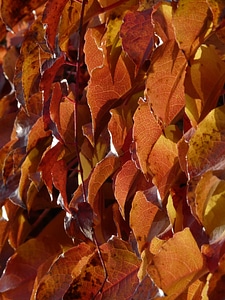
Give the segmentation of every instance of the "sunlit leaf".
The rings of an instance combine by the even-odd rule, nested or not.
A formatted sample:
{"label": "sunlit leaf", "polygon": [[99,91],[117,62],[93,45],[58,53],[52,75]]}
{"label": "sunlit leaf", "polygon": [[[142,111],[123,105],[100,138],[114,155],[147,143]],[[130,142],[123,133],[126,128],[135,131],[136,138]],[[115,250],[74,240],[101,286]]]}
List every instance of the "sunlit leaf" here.
{"label": "sunlit leaf", "polygon": [[180,48],[184,51],[186,57],[188,58],[195,53],[197,49],[204,40],[206,36],[210,33],[210,20],[211,22],[209,7],[206,1],[202,0],[197,2],[193,0],[189,1],[185,0],[180,0],[178,6],[173,16],[173,24],[175,32],[176,39],[178,43]]}
{"label": "sunlit leaf", "polygon": [[176,142],[179,138],[180,134],[178,130],[173,126],[170,127],[167,127],[168,134],[174,132],[174,137],[172,138],[168,136],[161,135],[153,147],[148,159],[150,173],[153,177],[153,182],[157,187],[159,191],[161,197],[163,200],[172,184],[174,183],[174,179],[179,172],[179,166],[178,162]]}
{"label": "sunlit leaf", "polygon": [[189,229],[187,228],[180,232],[176,233],[174,237],[163,243],[162,247],[160,247],[158,252],[153,256],[153,260],[152,264],[148,267],[148,271],[150,275],[153,279],[157,286],[161,288],[168,296],[178,297],[195,279],[206,271],[203,257]]}
{"label": "sunlit leaf", "polygon": [[213,23],[215,27],[216,28],[225,26],[224,25],[224,18],[225,8],[225,4],[223,0],[207,0],[207,4],[208,3],[213,15]]}
{"label": "sunlit leaf", "polygon": [[174,30],[172,24],[172,13],[173,9],[171,5],[170,4],[166,2],[162,2],[157,9],[153,11],[152,18],[153,19],[152,21],[154,25],[154,30],[159,37],[163,42],[167,41],[169,39],[173,40],[175,38],[174,34]]}
{"label": "sunlit leaf", "polygon": [[176,43],[172,40],[169,40],[155,50],[152,56],[151,63],[147,79],[145,93],[148,104],[158,122],[162,124],[162,126],[169,125],[172,120],[176,118],[183,108],[185,104],[184,93],[184,88],[183,84],[184,80],[186,64],[186,59],[182,52],[178,47]]}
{"label": "sunlit leaf", "polygon": [[210,235],[216,227],[224,226],[225,222],[223,216],[223,210],[225,198],[224,190],[225,184],[224,180],[223,171],[210,171],[205,173],[204,173],[197,185],[195,192],[196,198],[195,202],[196,210],[196,214],[198,218],[201,222],[206,230],[206,232]]}
{"label": "sunlit leaf", "polygon": [[148,234],[153,221],[159,208],[147,200],[143,192],[139,191],[135,194],[134,200],[133,198],[132,206],[130,214],[130,226],[133,231],[136,238],[138,245],[140,254],[148,241]]}
{"label": "sunlit leaf", "polygon": [[188,168],[188,172],[191,178],[198,175],[203,173],[208,170],[213,169],[218,169],[223,168],[224,146],[224,132],[225,124],[224,117],[225,109],[223,106],[215,109],[211,111],[203,121],[199,124],[197,129],[191,139],[189,143],[189,147],[187,155]]}
{"label": "sunlit leaf", "polygon": [[217,103],[223,87],[225,79],[225,66],[224,62],[220,59],[215,50],[214,46],[208,46],[202,45],[197,51],[193,61],[187,73],[185,80],[186,108],[186,112],[188,116],[192,122],[194,126],[198,123],[199,119],[202,120],[209,112],[209,111],[215,107]]}
{"label": "sunlit leaf", "polygon": [[[17,63],[14,84],[20,86],[22,83],[22,90],[23,88],[22,94],[17,94],[21,102],[23,101],[25,102],[25,106],[32,94],[39,91],[37,82],[38,83],[40,79],[40,73],[42,68],[42,64],[51,57],[49,52],[43,50],[49,50],[45,46],[46,42],[44,38],[44,33],[43,24],[37,21],[30,29],[25,39],[21,50],[21,54]],[[40,44],[43,48],[43,49],[39,46]],[[24,99],[21,99],[23,95]]]}
{"label": "sunlit leaf", "polygon": [[133,137],[135,144],[135,148],[138,159],[138,164],[145,175],[149,172],[148,164],[148,158],[152,148],[154,144],[160,136],[162,130],[156,121],[153,115],[150,111],[148,104],[140,98],[139,102],[139,106],[134,115],[134,120]]}
{"label": "sunlit leaf", "polygon": [[[119,101],[122,96],[131,88],[131,83],[130,76],[124,62],[121,57],[120,57],[115,68],[114,80],[111,75],[110,68],[106,60],[103,61],[103,65],[96,65],[93,69],[91,73],[91,77],[89,82],[87,95],[89,107],[90,107],[92,118],[93,134],[95,135],[97,130],[98,135],[99,127],[104,125],[110,116],[109,111],[115,103]],[[87,62],[90,60],[89,56],[93,57],[93,51],[97,51],[93,47],[89,48],[85,47],[85,51]],[[101,49],[98,49],[98,56],[101,53],[103,59],[103,53]],[[95,40],[94,36],[90,34],[89,38],[91,38]],[[98,48],[96,41],[94,47]],[[101,81],[101,85],[99,85],[100,79]],[[90,31],[93,29],[89,29]]]}

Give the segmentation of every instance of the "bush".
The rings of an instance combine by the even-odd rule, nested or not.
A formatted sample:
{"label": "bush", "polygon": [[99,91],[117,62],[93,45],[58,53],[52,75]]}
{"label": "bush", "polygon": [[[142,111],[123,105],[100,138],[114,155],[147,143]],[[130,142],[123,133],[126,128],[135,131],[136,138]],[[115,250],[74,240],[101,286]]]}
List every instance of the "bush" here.
{"label": "bush", "polygon": [[223,0],[174,1],[92,0],[85,2],[69,0],[27,1],[2,1],[0,31],[1,47],[0,122],[1,208],[0,231],[1,271],[0,285],[1,299],[160,299],[225,299],[225,219],[224,214],[225,192],[225,115],[224,94],[225,72],[225,5]]}

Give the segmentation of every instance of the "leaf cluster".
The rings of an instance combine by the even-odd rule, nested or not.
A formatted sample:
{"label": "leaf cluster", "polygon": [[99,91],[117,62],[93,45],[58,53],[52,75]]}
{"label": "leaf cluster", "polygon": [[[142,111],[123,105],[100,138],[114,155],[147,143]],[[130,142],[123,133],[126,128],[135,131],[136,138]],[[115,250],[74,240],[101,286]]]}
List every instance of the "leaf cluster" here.
{"label": "leaf cluster", "polygon": [[0,204],[1,208],[0,229],[0,289],[1,299],[169,299],[224,299],[225,257],[225,220],[224,213],[225,191],[225,115],[224,94],[225,72],[225,4],[223,0],[182,0],[176,1],[98,0],[78,1],[68,0],[18,1],[6,0],[1,2],[0,39]]}

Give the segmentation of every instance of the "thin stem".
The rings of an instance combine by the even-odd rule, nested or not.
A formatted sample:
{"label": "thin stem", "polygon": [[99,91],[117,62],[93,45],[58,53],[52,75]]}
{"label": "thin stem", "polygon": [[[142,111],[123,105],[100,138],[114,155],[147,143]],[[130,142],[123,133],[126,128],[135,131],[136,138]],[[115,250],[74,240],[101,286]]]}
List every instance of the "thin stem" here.
{"label": "thin stem", "polygon": [[108,273],[106,268],[105,263],[103,259],[101,251],[97,242],[94,230],[94,228],[92,234],[93,240],[97,249],[98,254],[104,273],[104,280],[101,285],[99,289],[95,295],[93,296],[92,300],[96,299],[97,296],[101,293],[106,282],[108,278]]}
{"label": "thin stem", "polygon": [[74,110],[74,124],[75,144],[79,168],[83,193],[83,196],[84,202],[87,202],[87,198],[86,191],[84,183],[83,170],[80,158],[78,143],[77,133],[78,115],[77,109],[79,98],[79,91],[80,71],[80,67],[82,62],[83,42],[83,37],[82,28],[83,24],[84,12],[86,1],[87,0],[83,0],[82,3],[80,20],[78,33],[79,32],[78,48],[77,55],[77,59],[76,68],[77,66],[76,75],[75,93]]}

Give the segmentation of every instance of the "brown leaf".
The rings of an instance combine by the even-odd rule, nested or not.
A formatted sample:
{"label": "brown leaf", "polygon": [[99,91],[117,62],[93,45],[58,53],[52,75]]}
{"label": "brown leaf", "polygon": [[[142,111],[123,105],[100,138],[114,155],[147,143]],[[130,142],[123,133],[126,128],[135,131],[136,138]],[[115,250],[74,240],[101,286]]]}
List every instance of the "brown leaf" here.
{"label": "brown leaf", "polygon": [[[101,251],[103,259],[105,263],[108,274],[108,279],[103,287],[102,296],[105,299],[125,299],[131,297],[138,283],[137,272],[140,263],[136,256],[131,250],[129,244],[115,237],[113,237],[106,243],[101,246]],[[104,276],[105,276],[102,265],[97,252],[95,252],[89,259],[88,261],[80,270],[74,269],[74,280],[64,297],[65,300],[73,299],[74,297],[78,297],[87,300],[91,299],[99,290],[104,280]]]}
{"label": "brown leaf", "polygon": [[9,29],[12,29],[15,24],[26,15],[31,14],[33,10],[34,10],[47,1],[45,0],[40,0],[42,1],[36,0],[31,0],[26,2],[25,4],[23,0],[18,1],[12,5],[11,1],[7,0],[8,1],[4,1],[1,5],[1,16],[3,21]]}
{"label": "brown leaf", "polygon": [[77,246],[71,248],[58,257],[56,261],[52,265],[48,272],[41,279],[37,287],[36,294],[36,299],[43,299],[47,296],[49,300],[56,298],[54,297],[62,298],[66,292],[73,280],[72,273],[73,269],[77,268],[81,270],[85,263],[93,252],[93,248],[86,243],[82,243]]}
{"label": "brown leaf", "polygon": [[169,40],[157,48],[154,52],[151,59],[151,64],[148,75],[146,84],[145,95],[150,108],[158,122],[164,126],[169,125],[178,115],[184,107],[185,103],[184,88],[183,81],[184,83],[185,69],[187,63],[185,57],[182,52],[178,47],[176,42],[173,40]]}
{"label": "brown leaf", "polygon": [[[146,10],[139,12],[140,11],[134,12],[127,12],[124,18],[122,26],[121,25],[120,35],[122,39],[122,43],[124,51],[126,51],[130,57],[136,65],[136,72],[138,71],[145,61],[145,60],[149,58],[154,46],[153,26],[151,22],[151,17],[152,9],[148,9],[150,10]],[[141,31],[141,36],[140,34]]]}
{"label": "brown leaf", "polygon": [[[22,299],[28,299],[31,294],[33,285],[38,269],[42,263],[46,261],[48,258],[52,257],[52,262],[61,251],[60,246],[56,243],[50,240],[45,238],[46,239],[32,239],[23,244],[18,248],[16,252],[10,259],[7,264],[3,275],[0,280],[0,291],[5,297],[10,296],[10,299],[16,298],[19,294]],[[26,289],[24,285],[24,284],[26,284]]]}

